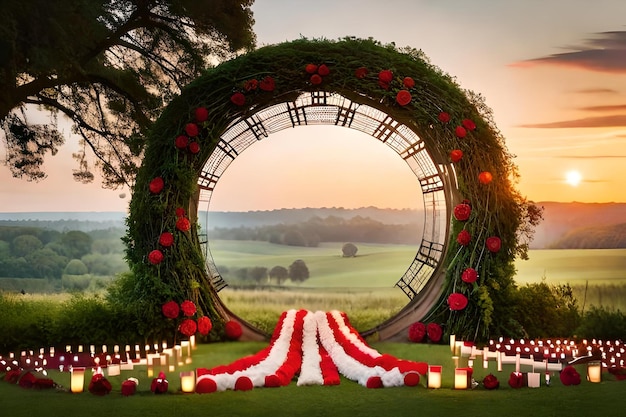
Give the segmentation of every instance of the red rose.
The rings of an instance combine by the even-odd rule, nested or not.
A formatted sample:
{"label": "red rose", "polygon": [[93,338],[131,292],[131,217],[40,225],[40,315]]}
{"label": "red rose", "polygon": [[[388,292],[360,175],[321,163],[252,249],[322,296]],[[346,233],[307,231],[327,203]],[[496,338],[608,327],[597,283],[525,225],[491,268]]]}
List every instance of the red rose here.
{"label": "red rose", "polygon": [[311,84],[316,85],[318,85],[322,83],[322,81],[323,81],[321,76],[317,74],[313,74],[312,76],[311,74],[310,80]]}
{"label": "red rose", "polygon": [[174,301],[169,301],[162,305],[162,312],[164,316],[170,319],[173,319],[178,317],[180,310],[178,303]]}
{"label": "red rose", "polygon": [[473,283],[477,280],[478,274],[476,270],[472,268],[466,268],[463,272],[461,278],[463,282],[468,283]]}
{"label": "red rose", "polygon": [[208,118],[208,110],[204,107],[197,107],[195,111],[195,120],[199,123],[206,121]]}
{"label": "red rose", "polygon": [[186,213],[184,208],[178,207],[177,209],[176,207],[175,213],[177,217],[183,217],[185,214]]}
{"label": "red rose", "polygon": [[196,154],[199,153],[200,149],[199,143],[194,141],[189,144],[189,150],[192,154]]}
{"label": "red rose", "polygon": [[151,391],[156,394],[160,394],[165,393],[169,390],[168,389],[169,384],[164,373],[160,371],[158,378],[154,378],[152,381],[151,386]]}
{"label": "red rose", "polygon": [[100,373],[96,373],[98,374],[93,375],[88,387],[89,392],[95,395],[102,396],[109,394],[112,388],[111,383]]}
{"label": "red rose", "polygon": [[499,388],[499,382],[496,376],[492,374],[488,374],[483,380],[483,385],[486,389],[491,390]]}
{"label": "red rose", "polygon": [[212,323],[209,317],[207,316],[202,316],[197,320],[198,330],[201,334],[205,336],[208,335],[212,328]]}
{"label": "red rose", "polygon": [[461,150],[457,149],[450,151],[450,159],[455,163],[461,160],[463,156],[463,152]]}
{"label": "red rose", "polygon": [[368,73],[368,69],[364,67],[360,67],[355,70],[355,77],[359,79],[362,79],[366,77]]}
{"label": "red rose", "polygon": [[408,337],[411,342],[418,343],[422,342],[426,334],[426,325],[422,322],[415,322],[409,327],[408,332]]}
{"label": "red rose", "polygon": [[412,99],[412,97],[409,91],[405,90],[401,90],[397,93],[396,100],[396,101],[399,105],[404,106],[410,103]]}
{"label": "red rose", "polygon": [[379,80],[378,83],[379,87],[381,87],[383,89],[388,90],[390,87],[389,83],[385,83],[385,82]]}
{"label": "red rose", "polygon": [[187,146],[189,140],[187,136],[183,135],[179,135],[175,140],[175,144],[176,148],[181,149],[185,149]]}
{"label": "red rose", "polygon": [[466,296],[460,293],[454,293],[450,294],[447,300],[448,305],[451,310],[456,311],[462,310],[467,306],[468,302],[468,300]]}
{"label": "red rose", "polygon": [[486,185],[490,183],[492,181],[493,177],[491,173],[487,171],[484,171],[480,173],[478,177],[480,183],[484,185]]}
{"label": "red rose", "polygon": [[179,329],[180,333],[188,337],[189,337],[195,334],[197,330],[197,325],[195,321],[191,319],[184,319],[181,323],[179,327]]}
{"label": "red rose", "polygon": [[176,227],[179,231],[186,232],[190,230],[191,226],[190,222],[187,218],[183,217],[181,217],[177,220],[176,224]]}
{"label": "red rose", "polygon": [[156,177],[151,181],[149,185],[149,189],[152,194],[157,194],[161,192],[164,187],[164,180],[160,177]]}
{"label": "red rose", "polygon": [[250,79],[252,80],[248,80],[244,83],[244,87],[245,91],[252,91],[257,89],[258,85],[258,81],[255,79]]}
{"label": "red rose", "polygon": [[466,129],[461,126],[457,126],[455,130],[455,133],[458,138],[463,138],[465,137],[467,133]]}
{"label": "red rose", "polygon": [[485,243],[488,250],[493,253],[497,253],[501,248],[501,240],[499,237],[495,236],[490,236],[492,237],[487,238]]}
{"label": "red rose", "polygon": [[188,300],[186,300],[181,303],[181,309],[182,311],[185,316],[189,317],[193,316],[196,312],[197,310],[195,305],[192,301]]}
{"label": "red rose", "polygon": [[163,260],[164,258],[163,253],[159,250],[154,250],[149,253],[148,258],[150,263],[154,265],[160,264]]}
{"label": "red rose", "polygon": [[123,396],[127,396],[134,395],[136,391],[137,385],[137,380],[134,378],[129,378],[122,383],[121,388],[121,392]]}
{"label": "red rose", "polygon": [[274,90],[275,88],[275,82],[273,78],[269,76],[265,76],[261,81],[259,87],[261,90],[270,92]]}
{"label": "red rose", "polygon": [[12,384],[16,384],[19,380],[22,372],[16,369],[12,369],[7,372],[4,376],[4,381],[6,381]]}
{"label": "red rose", "polygon": [[471,208],[468,204],[462,203],[454,207],[453,214],[457,221],[467,221],[469,218],[471,214]]}
{"label": "red rose", "polygon": [[317,72],[320,76],[325,76],[329,75],[330,71],[327,65],[323,64],[318,67]]}
{"label": "red rose", "polygon": [[36,377],[29,371],[28,371],[20,378],[18,383],[20,387],[25,388],[32,388],[36,380]]}
{"label": "red rose", "polygon": [[230,99],[232,103],[238,106],[243,106],[245,103],[246,99],[243,93],[239,92],[237,92],[233,94]]}
{"label": "red rose", "polygon": [[442,335],[442,329],[440,325],[436,323],[429,323],[426,328],[426,330],[428,337],[432,342],[437,343],[441,341]]}
{"label": "red rose", "polygon": [[520,372],[511,372],[508,382],[509,386],[512,388],[521,388],[523,385],[523,374]]}
{"label": "red rose", "polygon": [[476,129],[476,125],[475,124],[472,120],[468,119],[464,119],[462,122],[463,127],[468,130],[472,131]]}
{"label": "red rose", "polygon": [[187,123],[185,126],[185,130],[186,134],[190,137],[194,137],[198,135],[199,134],[199,130],[198,126],[194,123]]}
{"label": "red rose", "polygon": [[438,116],[438,119],[443,123],[447,123],[449,122],[451,118],[448,112],[440,112]]}
{"label": "red rose", "polygon": [[457,236],[457,243],[458,243],[462,246],[468,246],[471,240],[471,236],[468,231],[464,229]]}
{"label": "red rose", "polygon": [[236,340],[240,338],[242,334],[242,329],[241,325],[237,322],[233,320],[229,320],[231,321],[226,322],[224,328],[226,337],[232,340]]}
{"label": "red rose", "polygon": [[393,72],[390,70],[381,70],[378,75],[378,78],[380,82],[387,84],[391,83],[393,79]]}
{"label": "red rose", "polygon": [[314,74],[317,72],[318,68],[318,66],[314,64],[310,63],[305,66],[305,71],[309,74]]}
{"label": "red rose", "polygon": [[410,77],[405,77],[403,80],[403,85],[408,89],[410,89],[414,87],[415,85],[415,81]]}
{"label": "red rose", "polygon": [[174,241],[174,237],[172,233],[168,232],[164,232],[160,235],[159,240],[159,244],[165,247],[171,247]]}
{"label": "red rose", "polygon": [[577,370],[571,365],[567,365],[560,373],[560,379],[563,385],[569,386],[570,385],[579,385],[581,382],[581,377]]}

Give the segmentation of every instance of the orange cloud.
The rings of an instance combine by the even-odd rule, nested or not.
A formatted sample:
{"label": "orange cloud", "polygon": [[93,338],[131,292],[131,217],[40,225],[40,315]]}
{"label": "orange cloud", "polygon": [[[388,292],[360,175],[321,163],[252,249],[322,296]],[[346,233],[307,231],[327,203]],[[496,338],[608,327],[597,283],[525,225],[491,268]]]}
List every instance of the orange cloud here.
{"label": "orange cloud", "polygon": [[543,57],[520,61],[510,64],[511,67],[526,68],[542,65],[562,66],[572,68],[576,68],[590,71],[616,73],[626,73],[626,31],[599,32],[597,39],[587,39],[586,42],[589,46],[577,48],[573,51],[555,54]]}
{"label": "orange cloud", "polygon": [[588,128],[611,127],[626,127],[626,115],[612,115],[610,116],[592,117],[570,120],[553,122],[536,124],[528,124],[522,125],[519,127],[528,128]]}

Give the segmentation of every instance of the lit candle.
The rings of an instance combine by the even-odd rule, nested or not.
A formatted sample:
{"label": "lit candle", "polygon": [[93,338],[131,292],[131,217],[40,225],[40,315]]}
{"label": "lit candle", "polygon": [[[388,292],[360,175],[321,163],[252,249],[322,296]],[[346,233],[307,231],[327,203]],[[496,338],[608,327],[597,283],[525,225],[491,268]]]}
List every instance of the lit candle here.
{"label": "lit candle", "polygon": [[429,365],[428,370],[428,388],[430,388],[437,389],[441,387],[441,382],[442,366],[437,366]]}
{"label": "lit candle", "polygon": [[194,371],[187,371],[185,372],[181,372],[180,374],[181,384],[181,388],[182,392],[187,393],[193,393],[195,390],[195,375]]}
{"label": "lit candle", "polygon": [[498,351],[496,352],[497,364],[497,369],[498,371],[502,371],[502,352]]}
{"label": "lit candle", "polygon": [[468,374],[466,369],[459,368],[455,368],[455,389],[467,389],[468,387]]}

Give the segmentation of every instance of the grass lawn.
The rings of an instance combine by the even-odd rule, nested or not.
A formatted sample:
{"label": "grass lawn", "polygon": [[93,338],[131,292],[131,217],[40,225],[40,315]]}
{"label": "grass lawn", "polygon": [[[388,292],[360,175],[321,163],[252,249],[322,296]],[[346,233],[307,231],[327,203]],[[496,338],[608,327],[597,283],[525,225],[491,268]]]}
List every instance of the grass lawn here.
{"label": "grass lawn", "polygon": [[[179,393],[178,371],[229,363],[243,356],[255,353],[267,345],[263,343],[232,342],[198,346],[193,356],[193,363],[168,375],[171,392],[158,396],[151,393],[145,367],[123,372],[122,377],[110,377],[114,390],[106,397],[97,397],[88,392],[73,394],[51,390],[41,391],[24,389],[0,380],[0,415],[13,417],[30,416],[44,417],[67,416],[111,417],[140,416],[204,416],[216,417],[257,416],[351,416],[448,416],[458,414],[473,416],[564,416],[617,415],[626,408],[626,381],[615,381],[605,374],[603,383],[595,384],[584,381],[585,366],[577,367],[584,379],[579,386],[562,386],[557,375],[553,375],[551,387],[512,389],[507,384],[508,376],[513,369],[505,365],[503,372],[497,372],[493,362],[488,369],[482,369],[482,362],[474,369],[477,380],[492,372],[500,379],[501,388],[490,392],[480,386],[473,390],[461,391],[453,389],[453,365],[448,346],[389,343],[376,343],[371,345],[382,353],[388,353],[403,359],[409,359],[443,366],[443,387],[437,390],[427,389],[423,377],[419,386],[376,389],[368,389],[352,381],[343,379],[340,385],[327,387],[321,386],[297,387],[294,381],[288,387],[274,388],[256,388],[250,391],[227,391],[201,395]],[[130,398],[120,395],[121,381],[131,376],[139,377],[138,393]],[[69,386],[69,374],[51,372],[52,379],[64,386]]]}

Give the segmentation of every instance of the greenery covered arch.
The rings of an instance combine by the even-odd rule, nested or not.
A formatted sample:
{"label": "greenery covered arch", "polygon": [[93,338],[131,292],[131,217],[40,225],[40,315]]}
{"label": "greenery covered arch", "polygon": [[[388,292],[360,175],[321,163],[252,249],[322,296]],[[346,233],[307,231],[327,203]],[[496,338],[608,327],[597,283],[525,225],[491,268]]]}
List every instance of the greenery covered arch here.
{"label": "greenery covered arch", "polygon": [[[360,104],[390,117],[381,123],[394,134],[401,128],[418,139],[407,148],[397,151],[406,159],[418,152],[428,155],[437,172],[431,178],[419,178],[422,190],[431,188],[443,191],[445,198],[438,210],[443,210],[445,239],[437,249],[439,257],[423,253],[424,245],[416,257],[420,265],[432,266],[436,295],[419,317],[409,314],[410,319],[436,321],[445,325],[445,332],[478,339],[506,327],[511,316],[507,307],[513,285],[514,257],[526,251],[524,236],[528,234],[529,205],[513,188],[516,170],[502,138],[480,96],[461,90],[453,79],[431,64],[420,51],[381,44],[373,40],[347,39],[337,41],[300,39],[296,41],[264,47],[217,66],[190,84],[164,111],[149,136],[142,166],[137,176],[127,223],[127,257],[133,274],[120,282],[115,292],[118,302],[126,304],[137,319],[137,328],[145,338],[167,337],[173,329],[163,318],[160,306],[169,300],[193,300],[198,308],[198,314],[211,317],[217,338],[225,321],[234,317],[219,300],[213,272],[206,264],[198,233],[197,205],[200,191],[216,182],[202,169],[218,148],[227,157],[232,154],[222,136],[244,121],[250,129],[263,130],[264,126],[250,126],[256,114],[280,103],[294,103],[292,122],[295,127],[306,114],[297,111],[296,102],[306,95],[309,107],[323,106],[332,94],[356,105],[342,110],[344,114]],[[418,303],[418,292],[427,286],[413,288],[412,302]],[[417,271],[407,271],[408,278]]]}

